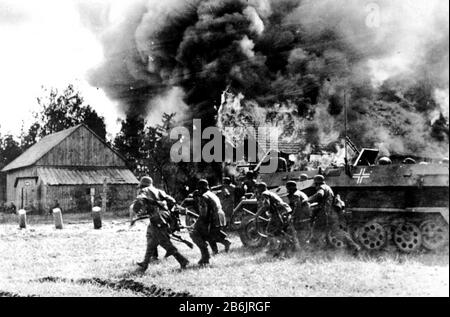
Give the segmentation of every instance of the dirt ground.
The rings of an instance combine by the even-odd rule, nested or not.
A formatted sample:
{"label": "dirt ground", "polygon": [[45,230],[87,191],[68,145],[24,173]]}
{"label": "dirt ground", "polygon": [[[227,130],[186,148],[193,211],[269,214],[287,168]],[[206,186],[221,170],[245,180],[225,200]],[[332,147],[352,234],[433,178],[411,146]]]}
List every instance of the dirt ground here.
{"label": "dirt ground", "polygon": [[[145,273],[137,272],[136,262],[142,260],[145,250],[146,220],[130,228],[125,218],[109,217],[103,220],[103,228],[95,231],[88,215],[83,217],[66,215],[64,230],[55,230],[50,217],[31,217],[27,229],[20,230],[14,217],[0,220],[0,296],[224,296],[228,297],[241,296],[270,297],[289,296],[449,296],[449,250],[439,253],[419,253],[411,255],[383,252],[372,255],[364,254],[358,259],[343,251],[305,251],[286,259],[274,259],[261,250],[250,250],[243,248],[238,236],[231,233],[232,246],[229,254],[222,252],[213,258],[209,267],[200,269],[196,264],[200,256],[197,248],[191,249],[178,242],[174,243],[191,262],[186,270],[180,271],[174,258],[163,259],[164,250],[159,248],[161,261],[150,266]],[[188,234],[184,231],[183,236],[188,239]]]}

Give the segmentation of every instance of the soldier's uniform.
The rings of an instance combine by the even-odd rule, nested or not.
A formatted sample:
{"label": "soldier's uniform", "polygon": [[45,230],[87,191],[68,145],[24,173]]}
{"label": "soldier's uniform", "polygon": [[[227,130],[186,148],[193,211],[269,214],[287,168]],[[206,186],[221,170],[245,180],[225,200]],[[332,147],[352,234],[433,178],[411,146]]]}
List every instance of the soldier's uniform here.
{"label": "soldier's uniform", "polygon": [[224,183],[223,181],[222,189],[220,194],[220,198],[222,205],[223,210],[225,214],[227,223],[229,223],[234,209],[235,202],[235,198],[236,186],[229,181],[229,178],[224,178]]}
{"label": "soldier's uniform", "polygon": [[315,194],[308,199],[308,203],[318,203],[318,206],[312,217],[315,218],[314,229],[318,229],[342,238],[346,244],[356,252],[360,250],[361,248],[352,238],[350,234],[340,228],[340,218],[338,213],[333,206],[335,196],[333,191],[324,181],[324,177],[321,175],[316,175],[314,178],[317,190]]}
{"label": "soldier's uniform", "polygon": [[265,231],[269,237],[270,247],[274,247],[279,240],[281,242],[281,246],[275,250],[275,255],[279,255],[279,252],[286,249],[288,245],[287,239],[292,240],[295,249],[299,249],[297,234],[292,222],[292,208],[286,203],[276,194],[268,190],[266,185],[260,182],[257,186],[257,193],[258,209],[257,216],[266,213],[271,217]]}
{"label": "soldier's uniform", "polygon": [[170,221],[170,210],[176,202],[174,198],[150,184],[151,185],[142,189],[137,199],[137,200],[141,200],[141,204],[136,201],[134,205],[135,212],[137,212],[144,199],[145,201],[150,222],[147,229],[147,247],[144,259],[144,261],[138,264],[144,269],[146,269],[151,259],[155,254],[158,244],[166,250],[166,257],[170,256],[174,256],[179,263],[181,268],[185,268],[188,263],[187,259],[179,253],[177,249],[170,240],[171,229],[169,225]]}
{"label": "soldier's uniform", "polygon": [[311,230],[310,220],[311,216],[311,212],[308,201],[308,196],[303,192],[297,189],[297,186],[295,182],[287,182],[286,186],[288,190],[288,195],[289,205],[293,212],[293,222],[294,228],[296,228],[300,231],[301,237],[302,242],[306,242],[309,237]]}
{"label": "soldier's uniform", "polygon": [[257,184],[254,173],[250,171],[246,175],[246,180],[243,182],[245,193],[255,193]]}
{"label": "soldier's uniform", "polygon": [[225,244],[225,250],[228,251],[231,242],[226,239],[227,235],[221,230],[226,224],[225,212],[223,212],[220,200],[217,196],[209,190],[208,183],[204,180],[200,180],[199,185],[201,194],[198,200],[199,208],[198,207],[199,217],[194,225],[193,230],[191,233],[191,237],[194,243],[199,247],[201,254],[201,258],[199,262],[201,265],[209,263],[210,255],[207,246],[207,242],[209,242],[214,252],[216,242],[217,243]]}

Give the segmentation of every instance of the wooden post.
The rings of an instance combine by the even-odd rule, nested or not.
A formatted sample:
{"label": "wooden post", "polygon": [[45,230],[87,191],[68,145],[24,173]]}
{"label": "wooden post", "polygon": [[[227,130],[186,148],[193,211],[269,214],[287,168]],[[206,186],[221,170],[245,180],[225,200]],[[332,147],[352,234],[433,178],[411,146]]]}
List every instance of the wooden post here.
{"label": "wooden post", "polygon": [[54,220],[55,228],[58,229],[63,229],[63,223],[62,212],[60,208],[54,208],[52,211]]}
{"label": "wooden post", "polygon": [[21,229],[25,229],[27,225],[26,216],[26,210],[22,209],[21,208],[18,212],[19,220],[19,228]]}
{"label": "wooden post", "polygon": [[102,201],[102,205],[101,207],[103,212],[106,212],[107,196],[107,178],[104,178],[103,184]]}
{"label": "wooden post", "polygon": [[91,208],[95,207],[94,206],[95,200],[95,188],[90,188],[90,194],[91,204]]}
{"label": "wooden post", "polygon": [[101,214],[101,208],[97,206],[96,206],[92,208],[92,214],[94,226],[94,229],[99,229],[102,227]]}

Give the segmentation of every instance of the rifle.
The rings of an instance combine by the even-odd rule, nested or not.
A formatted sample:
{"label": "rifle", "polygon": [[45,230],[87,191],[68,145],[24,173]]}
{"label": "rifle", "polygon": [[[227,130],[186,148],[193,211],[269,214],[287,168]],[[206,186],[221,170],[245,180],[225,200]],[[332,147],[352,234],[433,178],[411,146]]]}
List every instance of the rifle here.
{"label": "rifle", "polygon": [[193,249],[194,245],[189,241],[184,239],[180,236],[174,233],[171,233],[171,237],[173,240],[181,242],[185,244],[190,248]]}
{"label": "rifle", "polygon": [[[171,232],[170,234],[170,238],[173,240],[183,243],[189,247],[189,248],[193,249],[194,245],[189,241],[176,234],[174,233],[176,232]],[[150,218],[149,217],[149,215],[143,215],[131,220],[130,225],[130,227],[134,225],[137,221]],[[187,228],[185,227],[179,226],[180,229]]]}

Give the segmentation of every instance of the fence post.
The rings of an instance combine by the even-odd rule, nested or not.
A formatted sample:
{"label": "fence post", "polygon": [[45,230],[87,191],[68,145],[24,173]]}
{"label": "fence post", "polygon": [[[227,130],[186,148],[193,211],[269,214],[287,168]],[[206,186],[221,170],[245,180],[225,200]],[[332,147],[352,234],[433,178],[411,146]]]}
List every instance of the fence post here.
{"label": "fence post", "polygon": [[22,209],[21,208],[18,212],[19,220],[19,228],[21,229],[25,229],[27,225],[26,214],[26,210]]}
{"label": "fence post", "polygon": [[104,178],[102,192],[102,211],[105,212],[106,212],[107,198],[107,178]]}
{"label": "fence post", "polygon": [[92,208],[92,214],[94,226],[94,229],[99,229],[102,227],[101,214],[101,208],[97,206],[96,206]]}
{"label": "fence post", "polygon": [[54,220],[55,228],[58,229],[63,229],[63,223],[62,212],[60,208],[54,208],[52,211]]}

